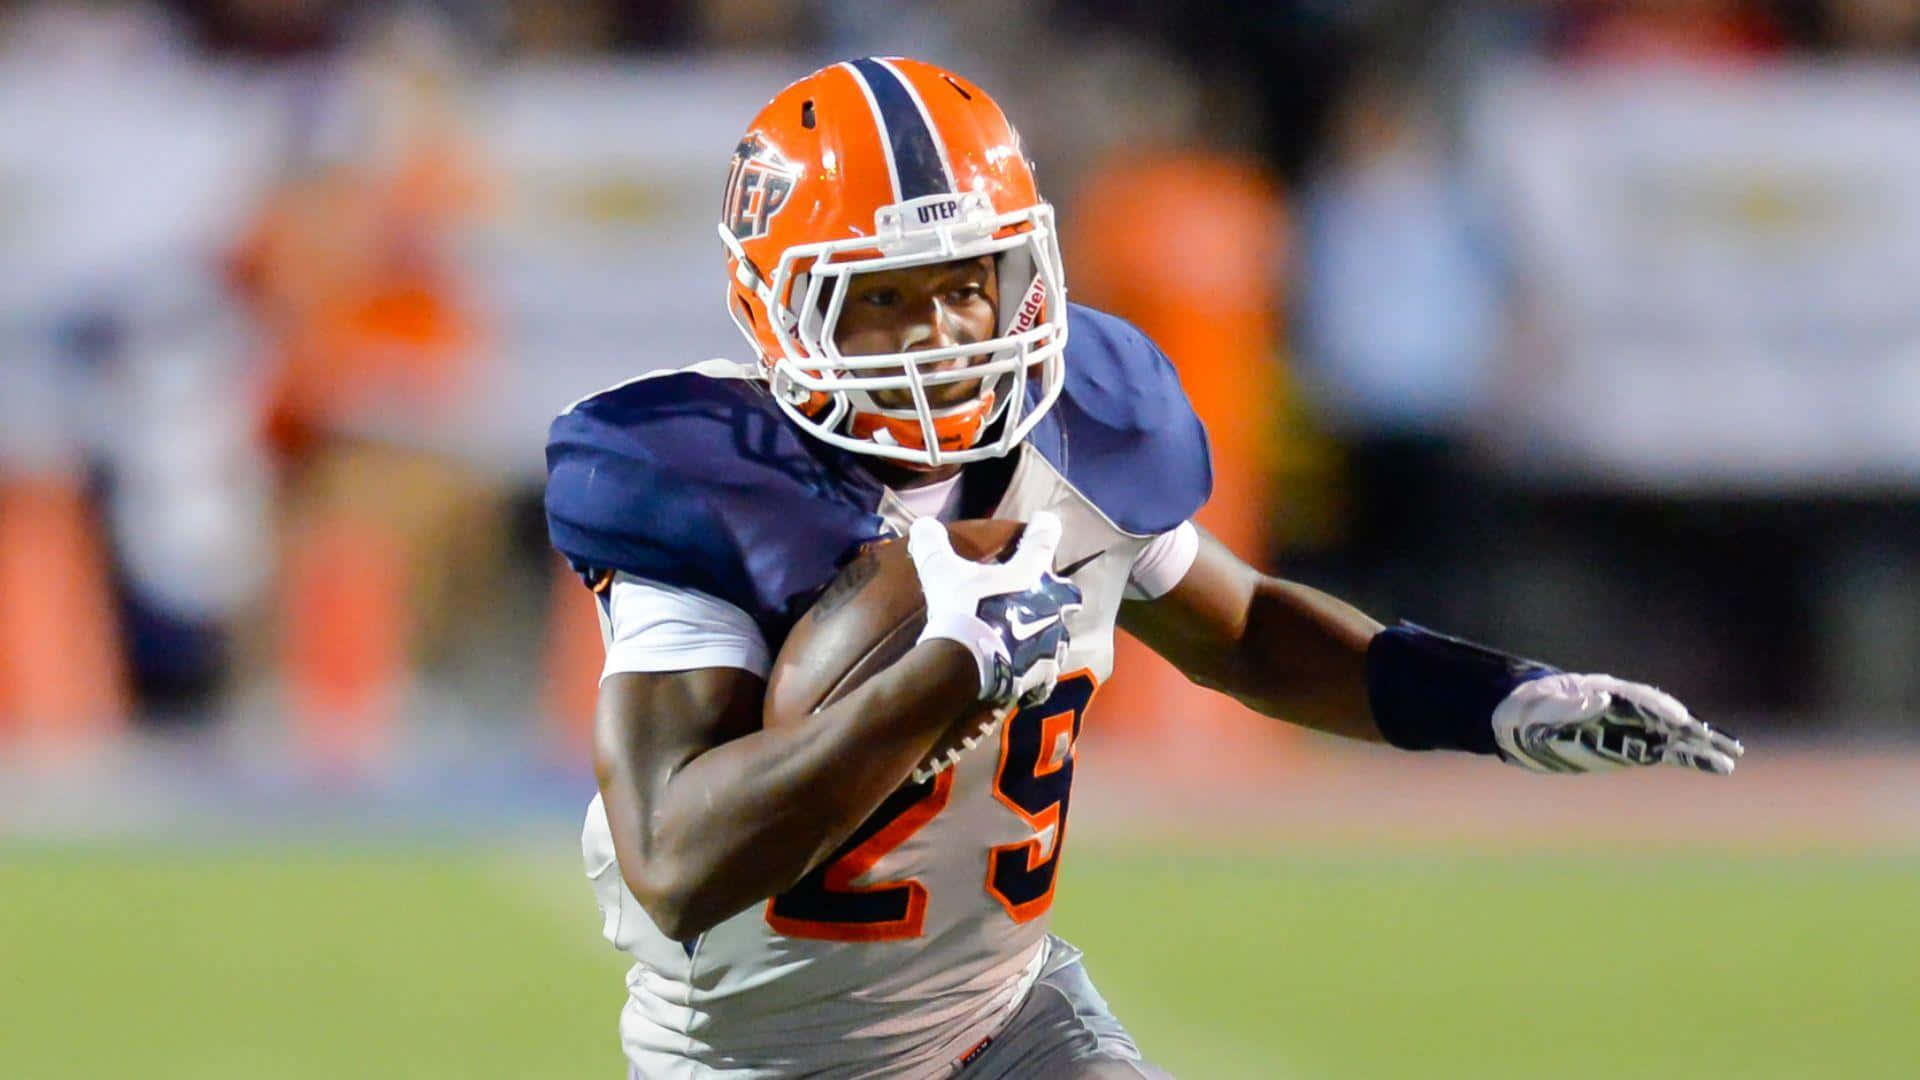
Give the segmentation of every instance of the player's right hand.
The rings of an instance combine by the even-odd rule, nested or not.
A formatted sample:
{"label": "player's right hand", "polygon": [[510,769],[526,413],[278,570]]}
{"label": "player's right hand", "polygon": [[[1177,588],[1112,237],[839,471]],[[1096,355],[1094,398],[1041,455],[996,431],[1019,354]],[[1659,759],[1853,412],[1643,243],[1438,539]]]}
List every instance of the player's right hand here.
{"label": "player's right hand", "polygon": [[1027,523],[1012,557],[1004,562],[974,562],[955,553],[943,524],[927,516],[913,521],[908,547],[926,602],[928,620],[919,641],[942,638],[960,643],[973,654],[981,675],[980,700],[1002,707],[1042,700],[1050,694],[1065,662],[1069,639],[1064,615],[1079,608],[1083,597],[1077,587],[1050,570],[1063,531],[1058,516],[1041,510]]}

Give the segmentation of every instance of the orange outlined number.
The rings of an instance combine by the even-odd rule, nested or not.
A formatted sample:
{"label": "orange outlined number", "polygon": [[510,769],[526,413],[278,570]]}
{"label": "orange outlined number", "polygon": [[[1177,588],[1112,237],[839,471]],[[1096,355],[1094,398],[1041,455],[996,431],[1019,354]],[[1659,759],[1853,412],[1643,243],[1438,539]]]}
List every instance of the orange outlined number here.
{"label": "orange outlined number", "polygon": [[1027,922],[1045,913],[1051,906],[1064,836],[1074,768],[1074,750],[1083,717],[1098,685],[1091,674],[1083,671],[1062,677],[1046,702],[1020,710],[1003,725],[1000,758],[993,795],[1034,829],[1035,837],[1019,843],[994,847],[989,856],[985,888],[1001,903],[1016,922]]}
{"label": "orange outlined number", "polygon": [[[1074,749],[1084,716],[1098,685],[1091,673],[1080,671],[1063,677],[1047,701],[1018,711],[1003,724],[993,795],[1033,829],[1033,838],[992,848],[987,861],[985,887],[1018,923],[1042,916],[1051,905],[1063,841],[1074,768]],[[892,941],[917,938],[924,932],[927,888],[914,878],[860,885],[854,883],[943,810],[951,798],[955,771],[949,768],[927,782],[905,785],[888,798],[827,861],[767,903],[765,920],[773,930],[788,937],[846,942]]]}
{"label": "orange outlined number", "polygon": [[925,782],[903,786],[878,807],[835,854],[767,904],[765,920],[776,932],[790,937],[849,942],[869,942],[918,938],[923,932],[928,891],[917,879],[859,885],[854,881],[870,871],[884,855],[901,845],[945,807],[952,793],[955,772],[950,769]]}

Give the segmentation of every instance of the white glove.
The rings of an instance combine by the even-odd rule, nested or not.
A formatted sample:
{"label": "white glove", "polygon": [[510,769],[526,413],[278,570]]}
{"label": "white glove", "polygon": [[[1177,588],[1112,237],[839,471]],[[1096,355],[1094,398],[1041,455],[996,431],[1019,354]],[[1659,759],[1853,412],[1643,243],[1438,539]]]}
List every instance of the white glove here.
{"label": "white glove", "polygon": [[1532,679],[1514,688],[1493,712],[1492,723],[1498,748],[1506,761],[1539,772],[1580,773],[1642,765],[1675,764],[1718,775],[1731,775],[1744,748],[1738,740],[1695,719],[1679,701],[1654,687],[1597,674],[1555,674]]}
{"label": "white glove", "polygon": [[909,549],[927,604],[927,623],[918,641],[941,638],[956,641],[973,653],[981,675],[981,700],[997,707],[1041,701],[1051,693],[1064,664],[1069,642],[1064,616],[1081,605],[1081,591],[1049,570],[1063,530],[1056,514],[1037,511],[1022,532],[1013,556],[1005,562],[974,562],[955,553],[942,523],[928,516],[914,520],[909,535]]}

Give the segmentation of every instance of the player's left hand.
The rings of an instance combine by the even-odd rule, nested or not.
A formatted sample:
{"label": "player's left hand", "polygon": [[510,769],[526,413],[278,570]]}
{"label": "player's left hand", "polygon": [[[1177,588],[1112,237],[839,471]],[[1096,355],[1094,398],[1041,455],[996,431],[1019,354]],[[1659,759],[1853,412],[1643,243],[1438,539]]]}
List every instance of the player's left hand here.
{"label": "player's left hand", "polygon": [[1557,673],[1528,680],[1511,691],[1495,710],[1492,719],[1496,740],[1504,760],[1537,772],[1580,773],[1634,766],[1674,764],[1718,775],[1730,775],[1744,750],[1739,740],[1692,717],[1681,702],[1654,687],[1605,675]]}

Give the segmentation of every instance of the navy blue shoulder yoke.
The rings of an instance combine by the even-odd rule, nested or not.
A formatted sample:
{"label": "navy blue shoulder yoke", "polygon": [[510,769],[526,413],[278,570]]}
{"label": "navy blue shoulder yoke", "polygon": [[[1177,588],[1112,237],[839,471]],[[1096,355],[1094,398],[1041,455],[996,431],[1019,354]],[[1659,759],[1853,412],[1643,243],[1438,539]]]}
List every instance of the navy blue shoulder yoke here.
{"label": "navy blue shoulder yoke", "polygon": [[1205,429],[1191,405],[1169,360],[1142,332],[1120,318],[1079,305],[1070,305],[1065,384],[1061,398],[1028,438],[1052,464],[1114,524],[1134,535],[1158,535],[1186,521],[1207,501],[1212,489],[1211,459]]}
{"label": "navy blue shoulder yoke", "polygon": [[[815,595],[860,546],[882,535],[880,483],[850,454],[813,439],[784,417],[759,381],[730,367],[684,370],[637,379],[585,399],[553,421],[547,448],[546,508],[551,542],[582,574],[619,571],[715,596],[748,612],[775,649]],[[1071,308],[1065,385],[1059,401],[1029,437],[1037,450],[1121,530],[1137,535],[1158,535],[1191,518],[1211,493],[1211,470],[1206,436],[1168,360],[1142,333],[1118,318],[1076,305]]]}
{"label": "navy blue shoulder yoke", "polygon": [[881,535],[880,486],[846,454],[809,437],[784,417],[757,379],[681,371],[633,380],[584,400],[556,419],[549,432],[546,506],[551,543],[581,572],[623,571],[673,586],[694,589],[734,604],[752,616],[775,648],[807,604],[860,545]]}

